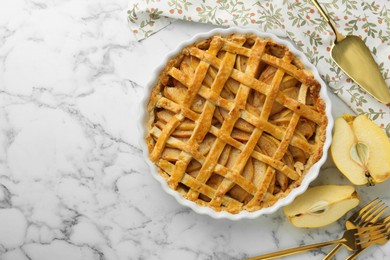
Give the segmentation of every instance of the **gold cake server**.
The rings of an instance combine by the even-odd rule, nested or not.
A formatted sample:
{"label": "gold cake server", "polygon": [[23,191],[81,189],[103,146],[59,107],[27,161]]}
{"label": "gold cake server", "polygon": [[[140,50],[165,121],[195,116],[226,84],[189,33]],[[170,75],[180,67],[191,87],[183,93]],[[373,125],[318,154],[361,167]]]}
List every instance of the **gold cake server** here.
{"label": "gold cake server", "polygon": [[364,41],[357,36],[351,35],[345,36],[339,33],[325,12],[316,0],[311,0],[325,20],[331,27],[335,34],[336,38],[330,52],[333,60],[351,79],[375,98],[379,101],[385,104],[390,104],[390,91],[381,73],[377,64],[373,58],[370,51],[365,44]]}

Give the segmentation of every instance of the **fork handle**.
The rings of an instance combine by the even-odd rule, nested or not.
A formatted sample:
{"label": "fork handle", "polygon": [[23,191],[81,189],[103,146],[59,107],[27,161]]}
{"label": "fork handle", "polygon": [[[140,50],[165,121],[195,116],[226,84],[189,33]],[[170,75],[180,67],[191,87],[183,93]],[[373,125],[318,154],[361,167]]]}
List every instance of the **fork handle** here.
{"label": "fork handle", "polygon": [[330,241],[309,245],[293,248],[288,249],[267,254],[257,256],[246,259],[249,260],[254,260],[269,259],[273,259],[278,257],[291,255],[301,253],[313,249],[317,248],[346,242],[346,240],[344,239],[337,239],[339,240]]}
{"label": "fork handle", "polygon": [[348,260],[352,260],[356,259],[359,254],[363,251],[365,250],[363,249],[364,250],[359,250],[355,252],[347,258],[345,259]]}
{"label": "fork handle", "polygon": [[323,258],[323,260],[328,260],[332,259],[333,256],[339,251],[342,246],[343,245],[339,244]]}

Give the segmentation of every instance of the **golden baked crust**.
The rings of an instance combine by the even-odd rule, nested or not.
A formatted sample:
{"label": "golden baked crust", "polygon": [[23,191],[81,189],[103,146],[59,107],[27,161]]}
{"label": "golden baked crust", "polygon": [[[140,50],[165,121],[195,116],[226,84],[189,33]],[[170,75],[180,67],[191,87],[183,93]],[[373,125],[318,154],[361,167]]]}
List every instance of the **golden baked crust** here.
{"label": "golden baked crust", "polygon": [[304,69],[302,63],[284,46],[274,42],[270,39],[264,39],[252,34],[234,34],[226,36],[217,35],[184,48],[180,54],[169,61],[152,91],[147,107],[148,115],[146,125],[147,132],[146,139],[150,160],[155,163],[161,176],[166,180],[171,188],[179,192],[185,198],[218,211],[224,210],[236,214],[242,210],[253,211],[272,205],[300,184],[303,178],[313,164],[321,158],[327,122],[324,102],[319,96],[320,85],[314,78],[310,72]]}

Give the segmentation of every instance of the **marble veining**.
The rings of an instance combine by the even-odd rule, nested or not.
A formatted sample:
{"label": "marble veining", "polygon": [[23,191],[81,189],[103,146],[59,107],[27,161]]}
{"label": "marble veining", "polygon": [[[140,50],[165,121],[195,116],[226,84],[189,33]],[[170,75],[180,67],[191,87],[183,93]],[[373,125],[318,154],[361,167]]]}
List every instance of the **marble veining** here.
{"label": "marble veining", "polygon": [[[159,184],[150,176],[148,167],[143,161],[139,143],[140,135],[136,126],[141,96],[144,95],[144,86],[150,80],[148,72],[158,66],[165,54],[174,48],[179,41],[189,38],[195,33],[209,31],[214,26],[180,22],[174,23],[153,36],[140,42],[136,42],[128,27],[126,19],[127,0],[69,0],[65,1],[47,0],[2,0],[0,4],[0,260],[63,260],[182,259],[239,259],[284,248],[337,238],[341,235],[345,218],[325,228],[306,230],[292,227],[280,210],[272,215],[236,222],[215,219],[198,214],[180,205],[169,195],[164,193]],[[313,184],[348,184],[329,159],[323,167],[320,176]],[[363,204],[378,196],[390,204],[389,181],[374,188],[358,187]],[[362,255],[362,259],[389,259],[390,244],[382,247],[375,246]],[[337,116],[351,111],[336,97],[330,93],[333,104],[333,115]],[[330,250],[326,248],[297,256],[290,259],[320,259]],[[342,250],[336,259],[344,259],[348,252]]]}

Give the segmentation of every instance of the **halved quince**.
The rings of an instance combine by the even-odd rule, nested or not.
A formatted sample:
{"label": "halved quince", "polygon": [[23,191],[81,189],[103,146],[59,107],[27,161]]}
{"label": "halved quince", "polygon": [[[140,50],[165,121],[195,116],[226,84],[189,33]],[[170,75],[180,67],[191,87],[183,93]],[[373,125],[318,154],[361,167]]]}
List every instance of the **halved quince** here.
{"label": "halved quince", "polygon": [[284,208],[284,212],[292,224],[297,227],[314,228],[325,226],[330,224],[336,221],[344,215],[350,210],[359,204],[359,197],[353,186],[322,185],[310,188],[304,193],[296,198],[292,203]]}
{"label": "halved quince", "polygon": [[336,119],[331,150],[333,160],[337,168],[355,185],[373,185],[384,181],[390,177],[390,142],[383,130],[368,118],[364,115],[354,116],[346,114]]}

